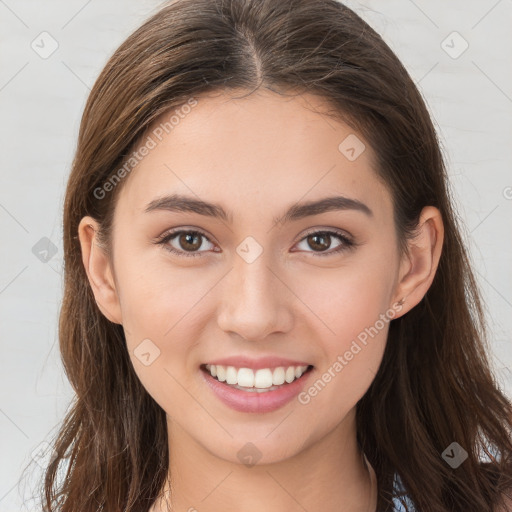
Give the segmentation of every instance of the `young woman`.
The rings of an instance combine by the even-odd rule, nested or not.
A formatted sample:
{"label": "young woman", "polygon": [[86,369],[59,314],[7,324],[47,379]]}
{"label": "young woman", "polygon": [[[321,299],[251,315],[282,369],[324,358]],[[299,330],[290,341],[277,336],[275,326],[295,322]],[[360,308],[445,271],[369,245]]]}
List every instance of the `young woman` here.
{"label": "young woman", "polygon": [[65,289],[60,321],[60,346],[66,371],[77,397],[55,442],[55,457],[47,469],[44,488],[44,511],[242,511],[374,512],[378,511],[473,512],[510,510],[512,406],[490,371],[481,301],[448,192],[446,173],[436,133],[422,98],[404,67],[378,34],[350,9],[333,0],[177,0],[165,6],[127,39],[113,55],[94,86],[84,112],[64,207]]}

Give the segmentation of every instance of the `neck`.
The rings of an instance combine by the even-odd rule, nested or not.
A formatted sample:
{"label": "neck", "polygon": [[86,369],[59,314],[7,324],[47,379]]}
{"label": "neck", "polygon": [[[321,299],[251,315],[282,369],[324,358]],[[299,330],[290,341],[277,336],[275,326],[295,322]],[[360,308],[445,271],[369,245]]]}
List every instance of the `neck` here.
{"label": "neck", "polygon": [[366,468],[365,459],[357,444],[355,425],[355,410],[327,435],[318,440],[307,443],[308,447],[288,458],[271,464],[258,464],[251,466],[219,458],[201,446],[168,418],[170,466],[169,471],[172,494],[168,482],[163,490],[161,499],[155,503],[150,512],[184,511],[215,512],[260,512],[263,502],[268,512],[294,512],[301,509],[311,512],[375,512],[377,500],[377,484],[374,472],[369,463]]}

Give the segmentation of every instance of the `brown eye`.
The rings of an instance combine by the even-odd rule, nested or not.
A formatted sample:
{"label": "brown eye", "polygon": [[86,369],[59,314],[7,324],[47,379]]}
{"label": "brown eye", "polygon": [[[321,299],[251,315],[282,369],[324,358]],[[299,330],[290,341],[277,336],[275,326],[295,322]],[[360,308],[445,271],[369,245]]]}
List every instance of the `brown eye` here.
{"label": "brown eye", "polygon": [[[317,232],[312,232],[306,235],[299,243],[304,243],[312,250],[305,252],[312,252],[319,256],[327,256],[336,254],[354,247],[356,244],[347,236],[341,233],[332,231],[315,231]],[[335,249],[328,252],[327,251],[332,245],[332,239],[336,238],[339,242]]]}
{"label": "brown eye", "polygon": [[198,251],[203,245],[204,240],[211,244],[206,235],[198,231],[188,230],[181,230],[169,233],[168,233],[157,242],[158,243],[163,245],[165,249],[180,256],[201,256],[203,252],[208,252],[206,251]]}
{"label": "brown eye", "polygon": [[[203,245],[204,240],[213,245],[214,245],[204,233],[193,230],[180,230],[165,234],[156,243],[163,245],[165,249],[174,254],[187,257],[192,256],[200,256],[209,250],[199,250]],[[356,242],[344,234],[334,231],[316,231],[306,235],[299,243],[306,243],[309,249],[304,252],[312,252],[319,256],[325,256],[334,255],[353,248],[357,246]],[[337,239],[339,243],[334,250],[328,251],[331,247],[333,238]],[[213,249],[216,253],[218,250]]]}
{"label": "brown eye", "polygon": [[199,234],[183,233],[178,236],[177,239],[181,248],[185,249],[187,251],[192,251],[196,250],[200,248],[202,244],[202,235]]}
{"label": "brown eye", "polygon": [[325,234],[321,233],[319,234],[313,234],[306,237],[308,241],[310,247],[314,248],[313,249],[321,251],[329,248],[331,244],[330,235]]}

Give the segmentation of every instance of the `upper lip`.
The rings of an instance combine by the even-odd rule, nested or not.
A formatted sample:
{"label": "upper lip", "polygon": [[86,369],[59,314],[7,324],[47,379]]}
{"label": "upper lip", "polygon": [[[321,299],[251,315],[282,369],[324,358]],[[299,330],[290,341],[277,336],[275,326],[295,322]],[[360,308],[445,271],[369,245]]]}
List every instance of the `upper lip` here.
{"label": "upper lip", "polygon": [[273,356],[268,356],[257,358],[253,358],[246,356],[232,356],[224,358],[210,361],[204,364],[214,365],[231,366],[238,368],[249,368],[257,370],[257,369],[296,366],[310,366],[310,363],[302,361]]}

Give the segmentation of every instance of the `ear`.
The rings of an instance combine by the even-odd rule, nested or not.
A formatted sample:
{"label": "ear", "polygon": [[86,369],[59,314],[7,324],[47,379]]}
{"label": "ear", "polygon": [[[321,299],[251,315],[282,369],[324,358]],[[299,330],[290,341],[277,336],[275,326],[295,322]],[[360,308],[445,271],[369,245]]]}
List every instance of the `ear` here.
{"label": "ear", "polygon": [[99,225],[96,220],[91,217],[87,216],[81,219],[78,229],[78,234],[81,246],[82,259],[92,291],[95,297],[96,302],[103,315],[112,322],[122,325],[122,318],[120,304],[113,273],[108,255],[104,249],[98,243],[97,234],[99,231]]}
{"label": "ear", "polygon": [[441,214],[439,210],[432,206],[427,206],[421,211],[417,229],[417,236],[408,242],[408,251],[400,263],[399,280],[396,290],[394,304],[401,299],[405,298],[400,314],[396,315],[397,318],[403,315],[419,303],[427,292],[431,285],[438,267],[444,239],[444,228]]}

